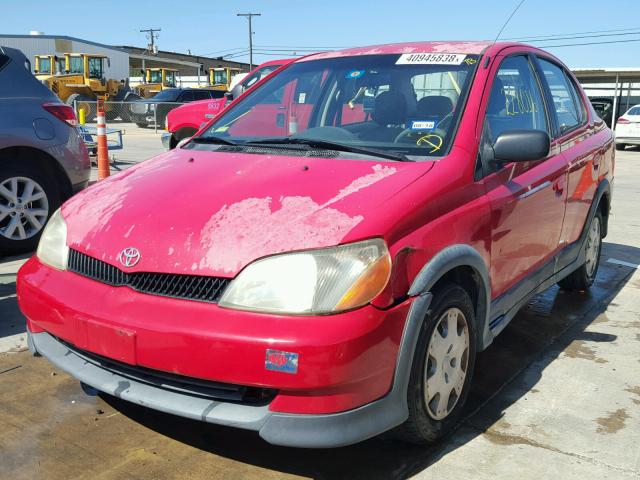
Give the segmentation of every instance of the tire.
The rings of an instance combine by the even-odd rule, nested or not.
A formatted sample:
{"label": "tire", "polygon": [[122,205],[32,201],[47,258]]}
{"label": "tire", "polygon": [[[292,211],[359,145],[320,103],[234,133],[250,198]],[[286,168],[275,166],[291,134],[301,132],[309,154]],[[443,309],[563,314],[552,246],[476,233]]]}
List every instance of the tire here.
{"label": "tire", "polygon": [[[471,299],[463,288],[455,284],[447,284],[434,291],[434,299],[421,328],[412,365],[407,393],[409,416],[407,420],[391,432],[392,436],[401,441],[417,444],[433,443],[447,434],[456,426],[461,417],[470,388],[476,354],[475,329],[475,313]],[[428,393],[429,378],[435,386],[440,378],[441,388],[449,390],[448,405],[440,404],[441,395]],[[453,337],[452,349],[446,347],[451,333],[450,328],[444,329],[445,324],[450,326],[449,319],[451,315],[456,319],[458,336]],[[466,326],[466,347],[459,343],[461,324]],[[438,352],[442,352],[445,358],[439,358]],[[457,356],[450,354],[458,350]],[[454,388],[457,384],[459,391]],[[463,326],[462,337],[465,331]],[[452,392],[456,397],[451,397]]]}
{"label": "tire", "polygon": [[140,128],[147,128],[148,126],[148,124],[146,123],[142,123],[136,122],[135,124]]}
{"label": "tire", "polygon": [[88,102],[86,105],[88,111],[85,115],[85,121],[91,123],[96,119],[96,100],[88,95],[76,93],[69,96],[66,101],[67,104],[73,107],[76,101],[78,111],[76,112],[79,119],[80,102]]}
{"label": "tire", "polygon": [[579,268],[557,283],[562,289],[570,291],[585,290],[589,289],[592,285],[597,275],[598,268],[601,252],[602,242],[603,220],[601,212],[599,210],[590,223],[586,241],[587,243],[586,247],[587,251],[585,261]]}
{"label": "tire", "polygon": [[[54,211],[60,206],[60,190],[53,174],[49,173],[50,169],[44,168],[24,155],[20,157],[0,158],[0,185],[5,188],[0,190],[0,255],[28,252],[35,250],[46,222]],[[32,201],[27,203],[24,197],[29,184],[33,187]],[[17,193],[19,205],[13,196],[7,197],[7,191],[11,194]],[[33,222],[40,223],[40,229]]]}
{"label": "tire", "polygon": [[627,145],[623,144],[616,143],[615,146],[616,150],[621,151],[625,150],[626,146]]}

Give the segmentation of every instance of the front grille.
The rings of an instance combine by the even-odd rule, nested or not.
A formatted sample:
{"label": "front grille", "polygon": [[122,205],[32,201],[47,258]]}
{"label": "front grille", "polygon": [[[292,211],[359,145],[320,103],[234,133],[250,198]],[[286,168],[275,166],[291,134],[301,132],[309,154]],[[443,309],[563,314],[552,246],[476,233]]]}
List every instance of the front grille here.
{"label": "front grille", "polygon": [[64,344],[67,348],[86,361],[108,371],[135,381],[178,393],[221,401],[255,405],[266,405],[276,396],[277,390],[231,384],[195,378],[148,368],[126,364],[115,360],[80,349],[62,339],[55,337],[60,343]]}
{"label": "front grille", "polygon": [[99,282],[114,286],[127,286],[139,292],[149,294],[175,298],[207,302],[217,303],[225,289],[231,280],[226,278],[194,275],[140,272],[127,273],[111,265],[72,249],[69,251],[68,270]]}

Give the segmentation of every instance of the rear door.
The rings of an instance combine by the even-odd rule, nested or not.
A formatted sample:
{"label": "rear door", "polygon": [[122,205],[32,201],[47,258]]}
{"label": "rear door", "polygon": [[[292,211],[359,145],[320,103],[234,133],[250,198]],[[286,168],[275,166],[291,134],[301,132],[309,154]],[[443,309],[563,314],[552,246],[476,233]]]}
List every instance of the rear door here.
{"label": "rear door", "polygon": [[[571,75],[562,67],[549,58],[538,57],[538,63],[552,113],[555,121],[554,136],[568,167],[567,191],[567,204],[565,218],[560,239],[560,247],[564,247],[579,239],[597,188],[600,165],[604,155],[603,143],[596,131],[593,119],[589,121],[586,102]],[[565,265],[559,265],[560,269]]]}
{"label": "rear door", "polygon": [[[533,162],[496,163],[492,156],[493,151],[491,147],[501,133],[514,130],[542,130],[552,134],[552,123],[538,76],[532,58],[525,54],[516,54],[503,57],[494,73],[484,123],[481,144],[481,162],[477,176],[483,177],[492,212],[491,267],[492,290],[497,297],[530,274],[538,271],[552,260],[558,249],[565,209],[566,193],[566,162],[557,143],[553,141],[548,158]],[[553,274],[553,264],[550,268]]]}

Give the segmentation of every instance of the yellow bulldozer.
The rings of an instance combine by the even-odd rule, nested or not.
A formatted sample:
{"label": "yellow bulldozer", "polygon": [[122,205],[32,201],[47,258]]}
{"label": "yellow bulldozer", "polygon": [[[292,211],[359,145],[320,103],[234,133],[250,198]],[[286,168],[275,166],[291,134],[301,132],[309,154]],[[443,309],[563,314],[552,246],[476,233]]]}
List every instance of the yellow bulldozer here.
{"label": "yellow bulldozer", "polygon": [[[96,103],[98,99],[112,101],[129,101],[140,98],[129,88],[128,80],[105,79],[105,70],[109,63],[109,59],[106,55],[78,53],[64,53],[64,70],[57,75],[52,66],[48,65],[44,55],[36,55],[36,73],[42,77],[41,81],[46,85],[64,102],[70,105],[76,104],[77,110],[85,109],[85,120],[90,121],[96,116]],[[109,120],[119,116],[125,121],[129,121],[128,114],[129,110],[125,108],[115,109],[111,104],[105,104],[105,114]],[[49,74],[45,76],[43,66],[48,68]]]}
{"label": "yellow bulldozer", "polygon": [[159,92],[169,88],[177,88],[177,78],[179,71],[175,69],[165,68],[146,68],[143,83],[135,87],[136,94],[144,98],[151,98]]}
{"label": "yellow bulldozer", "polygon": [[64,72],[65,59],[52,55],[35,55],[35,75],[38,80],[44,80],[49,77]]}
{"label": "yellow bulldozer", "polygon": [[209,84],[207,88],[218,90],[229,91],[231,82],[233,76],[242,72],[241,68],[229,67],[211,67],[209,70]]}

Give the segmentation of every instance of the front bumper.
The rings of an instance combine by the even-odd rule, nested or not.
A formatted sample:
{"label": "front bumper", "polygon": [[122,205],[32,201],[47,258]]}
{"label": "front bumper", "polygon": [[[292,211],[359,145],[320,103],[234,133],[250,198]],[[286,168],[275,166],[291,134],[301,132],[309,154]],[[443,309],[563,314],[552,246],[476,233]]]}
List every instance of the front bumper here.
{"label": "front bumper", "polygon": [[169,391],[116,374],[88,362],[47,333],[29,333],[29,349],[44,356],[55,365],[91,387],[124,400],[164,412],[205,422],[256,431],[267,442],[277,445],[306,448],[331,448],[349,445],[377,435],[401,423],[406,419],[406,403],[398,401],[397,396],[392,393],[383,398],[353,410],[333,414],[313,415],[279,413],[270,411],[268,406],[253,406],[214,401]]}
{"label": "front bumper", "polygon": [[[93,387],[136,403],[191,418],[256,430],[269,442],[289,445],[326,446],[353,443],[391,428],[402,414],[383,415],[381,424],[356,413],[386,397],[392,386],[403,329],[413,298],[385,312],[370,306],[342,314],[318,317],[289,317],[228,310],[206,303],[161,297],[136,292],[126,287],[112,287],[67,271],[57,271],[41,264],[37,258],[32,258],[20,269],[17,288],[19,304],[26,317],[34,348],[61,368]],[[133,365],[192,378],[279,391],[269,404],[261,407],[213,401],[166,391],[125,379],[76,358],[58,338],[78,349]],[[299,357],[298,373],[266,370],[264,362],[267,349],[298,353]],[[306,441],[293,433],[281,431],[281,426],[293,422],[296,429],[300,419],[319,430]],[[340,425],[348,412],[352,422],[370,422],[371,426],[350,434]],[[341,430],[339,435],[322,440],[325,428]]]}

